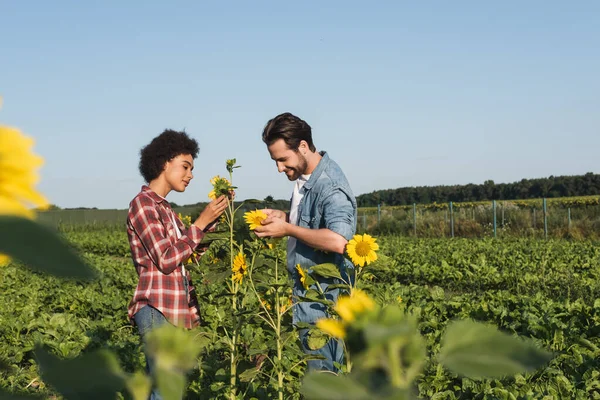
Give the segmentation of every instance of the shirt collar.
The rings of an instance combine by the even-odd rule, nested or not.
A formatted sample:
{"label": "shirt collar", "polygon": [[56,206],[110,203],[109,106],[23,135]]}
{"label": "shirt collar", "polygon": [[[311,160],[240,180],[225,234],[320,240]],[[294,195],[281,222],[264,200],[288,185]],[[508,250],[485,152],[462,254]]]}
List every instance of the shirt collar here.
{"label": "shirt collar", "polygon": [[152,190],[149,186],[145,185],[143,185],[141,189],[141,191],[147,194],[151,199],[157,203],[161,203],[164,202],[167,204],[169,204],[167,200]]}
{"label": "shirt collar", "polygon": [[309,180],[303,186],[305,190],[309,190],[319,178],[321,174],[329,164],[329,157],[326,151],[322,151],[318,153],[322,156],[322,157],[315,169],[313,170]]}

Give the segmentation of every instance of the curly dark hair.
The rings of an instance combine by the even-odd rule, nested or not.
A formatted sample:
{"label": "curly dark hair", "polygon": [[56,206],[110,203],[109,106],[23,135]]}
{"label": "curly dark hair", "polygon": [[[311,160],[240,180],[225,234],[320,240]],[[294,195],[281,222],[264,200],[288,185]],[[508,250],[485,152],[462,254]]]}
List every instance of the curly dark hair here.
{"label": "curly dark hair", "polygon": [[197,157],[199,150],[198,142],[194,139],[189,137],[186,132],[167,129],[155,138],[147,145],[140,150],[139,170],[146,182],[150,182],[158,177],[164,169],[165,163],[180,155],[191,155],[194,159]]}

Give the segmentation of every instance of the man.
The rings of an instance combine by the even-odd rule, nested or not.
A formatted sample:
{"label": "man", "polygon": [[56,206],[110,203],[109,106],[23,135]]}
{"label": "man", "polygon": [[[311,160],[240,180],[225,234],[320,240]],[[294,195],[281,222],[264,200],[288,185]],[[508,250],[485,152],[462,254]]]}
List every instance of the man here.
{"label": "man", "polygon": [[[284,172],[290,181],[295,181],[289,215],[279,210],[265,209],[268,217],[254,232],[260,237],[288,237],[287,268],[293,279],[293,297],[303,296],[306,292],[300,281],[296,265],[300,265],[306,271],[315,265],[325,263],[335,263],[340,269],[342,276],[349,276],[346,271],[353,266],[343,255],[347,243],[355,233],[357,208],[356,201],[344,173],[325,151],[317,152],[312,139],[311,127],[303,120],[289,113],[284,113],[270,120],[265,126],[262,137],[272,158],[275,162],[279,172]],[[323,348],[314,351],[310,350],[307,343],[308,329],[299,329],[300,339],[305,353],[323,355],[325,360],[309,360],[308,370],[320,370],[339,371],[333,362],[343,364],[343,345],[340,341],[331,339]],[[319,303],[309,302],[299,302],[294,305],[293,323],[303,322],[313,324],[319,319],[328,317],[325,306]],[[327,292],[327,298],[335,302],[339,294],[339,288]],[[336,282],[332,280],[320,279],[324,291],[328,285]]]}

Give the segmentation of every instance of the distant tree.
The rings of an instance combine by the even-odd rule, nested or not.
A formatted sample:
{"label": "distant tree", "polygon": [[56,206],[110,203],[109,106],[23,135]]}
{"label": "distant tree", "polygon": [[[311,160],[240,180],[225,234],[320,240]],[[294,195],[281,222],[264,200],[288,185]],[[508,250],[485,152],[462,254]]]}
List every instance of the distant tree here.
{"label": "distant tree", "polygon": [[414,203],[426,204],[433,202],[441,203],[450,201],[459,202],[497,200],[529,199],[530,198],[596,195],[600,194],[600,174],[590,173],[584,175],[572,176],[551,176],[547,178],[531,179],[523,179],[517,182],[496,184],[493,180],[487,180],[482,184],[474,184],[445,186],[409,187],[380,190],[357,196],[357,204],[361,207],[372,207],[383,202],[389,205],[406,205]]}

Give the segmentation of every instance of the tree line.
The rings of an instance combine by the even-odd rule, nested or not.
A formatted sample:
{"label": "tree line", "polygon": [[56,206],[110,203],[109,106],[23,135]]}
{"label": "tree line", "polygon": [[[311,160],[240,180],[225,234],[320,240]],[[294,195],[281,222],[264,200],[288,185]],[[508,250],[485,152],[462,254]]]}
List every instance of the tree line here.
{"label": "tree line", "polygon": [[589,172],[584,175],[568,176],[551,176],[547,178],[529,179],[523,179],[519,182],[495,184],[493,180],[488,180],[481,184],[451,185],[408,187],[393,189],[379,190],[357,196],[358,207],[370,207],[380,205],[407,205],[415,203],[420,204],[452,202],[465,202],[495,200],[508,200],[564,197],[594,195],[600,195],[600,175]]}

